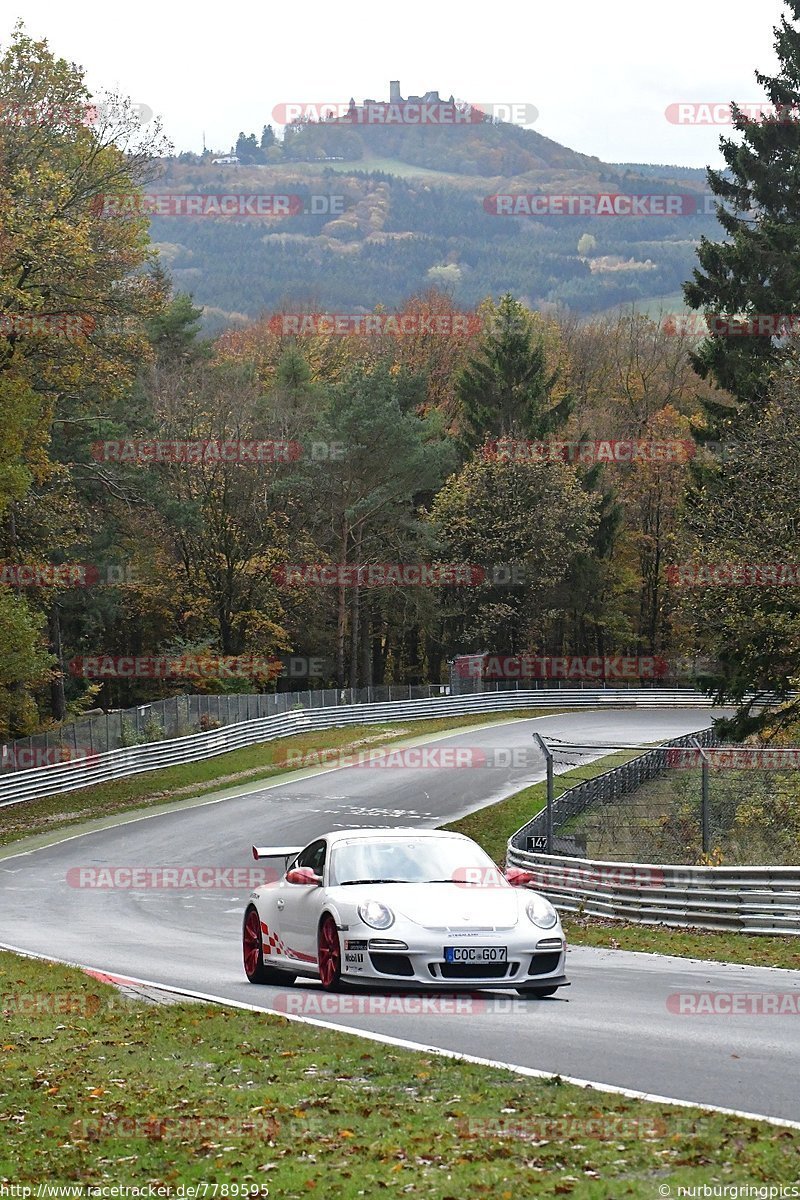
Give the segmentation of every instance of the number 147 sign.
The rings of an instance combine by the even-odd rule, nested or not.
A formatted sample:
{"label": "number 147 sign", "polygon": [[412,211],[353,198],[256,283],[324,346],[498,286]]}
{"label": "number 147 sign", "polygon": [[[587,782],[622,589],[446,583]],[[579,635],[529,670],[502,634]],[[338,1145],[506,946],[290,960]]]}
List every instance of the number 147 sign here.
{"label": "number 147 sign", "polygon": [[526,843],[526,851],[530,853],[545,853],[547,850],[547,837],[543,835],[527,836]]}

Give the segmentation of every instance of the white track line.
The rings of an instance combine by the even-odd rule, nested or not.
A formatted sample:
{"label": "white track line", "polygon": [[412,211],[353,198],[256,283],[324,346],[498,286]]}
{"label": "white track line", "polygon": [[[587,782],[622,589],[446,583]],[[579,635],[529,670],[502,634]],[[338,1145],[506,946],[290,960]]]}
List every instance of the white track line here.
{"label": "white track line", "polygon": [[649,1102],[694,1109],[763,1122],[776,1126],[800,1130],[800,1122],[654,1094],[481,1057],[429,1045],[295,1014],[282,1013],[222,997],[143,979],[121,975],[100,968],[27,951],[1,942],[0,949],[13,952],[22,956],[61,963],[99,974],[116,982],[150,987],[173,994],[247,1011],[258,1012],[290,1021],[352,1035],[383,1044],[508,1071],[519,1075],[549,1080],[558,1079],[576,1086]]}

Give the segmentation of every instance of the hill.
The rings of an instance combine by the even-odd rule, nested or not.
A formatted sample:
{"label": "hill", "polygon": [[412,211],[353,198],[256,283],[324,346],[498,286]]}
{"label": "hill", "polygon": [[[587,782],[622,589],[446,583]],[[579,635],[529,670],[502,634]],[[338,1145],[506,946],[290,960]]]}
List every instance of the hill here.
{"label": "hill", "polygon": [[[379,304],[394,310],[409,296],[433,285],[449,289],[457,305],[468,309],[488,295],[510,291],[534,308],[562,307],[584,316],[632,303],[651,303],[675,296],[690,273],[700,234],[717,235],[717,221],[703,210],[704,172],[688,168],[609,163],[571,150],[531,130],[495,123],[465,129],[345,128],[328,122],[302,126],[268,151],[273,161],[264,164],[212,165],[210,155],[164,160],[154,191],[190,193],[288,193],[303,198],[292,217],[152,217],[152,234],[179,287],[193,293],[212,329],[280,310],[312,309],[366,313]],[[497,216],[487,198],[503,193],[560,196],[587,194],[686,195],[685,216]]]}

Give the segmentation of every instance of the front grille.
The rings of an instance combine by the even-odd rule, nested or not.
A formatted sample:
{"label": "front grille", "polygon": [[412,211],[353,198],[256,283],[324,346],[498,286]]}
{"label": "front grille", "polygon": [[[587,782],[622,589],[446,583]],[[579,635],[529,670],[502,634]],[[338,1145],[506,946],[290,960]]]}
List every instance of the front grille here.
{"label": "front grille", "polygon": [[450,963],[440,962],[438,965],[440,976],[445,979],[505,978],[509,972],[509,966],[516,968],[516,964],[500,963]]}
{"label": "front grille", "polygon": [[411,976],[415,973],[408,955],[396,953],[369,953],[370,963],[376,971],[383,974],[401,976]]}
{"label": "front grille", "polygon": [[532,956],[529,969],[529,974],[536,975],[550,974],[557,969],[561,955],[560,952],[549,952],[536,954]]}

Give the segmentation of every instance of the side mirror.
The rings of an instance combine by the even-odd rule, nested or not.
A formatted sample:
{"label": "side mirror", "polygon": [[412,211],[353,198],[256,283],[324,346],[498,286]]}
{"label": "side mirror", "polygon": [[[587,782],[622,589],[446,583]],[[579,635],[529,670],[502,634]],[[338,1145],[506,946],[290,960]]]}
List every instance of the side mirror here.
{"label": "side mirror", "polygon": [[314,873],[313,868],[302,866],[304,867],[296,867],[289,871],[286,876],[286,881],[292,884],[311,886],[322,886],[322,879]]}
{"label": "side mirror", "polygon": [[506,869],[505,876],[509,883],[515,887],[524,887],[530,885],[535,879],[534,873],[512,866]]}

